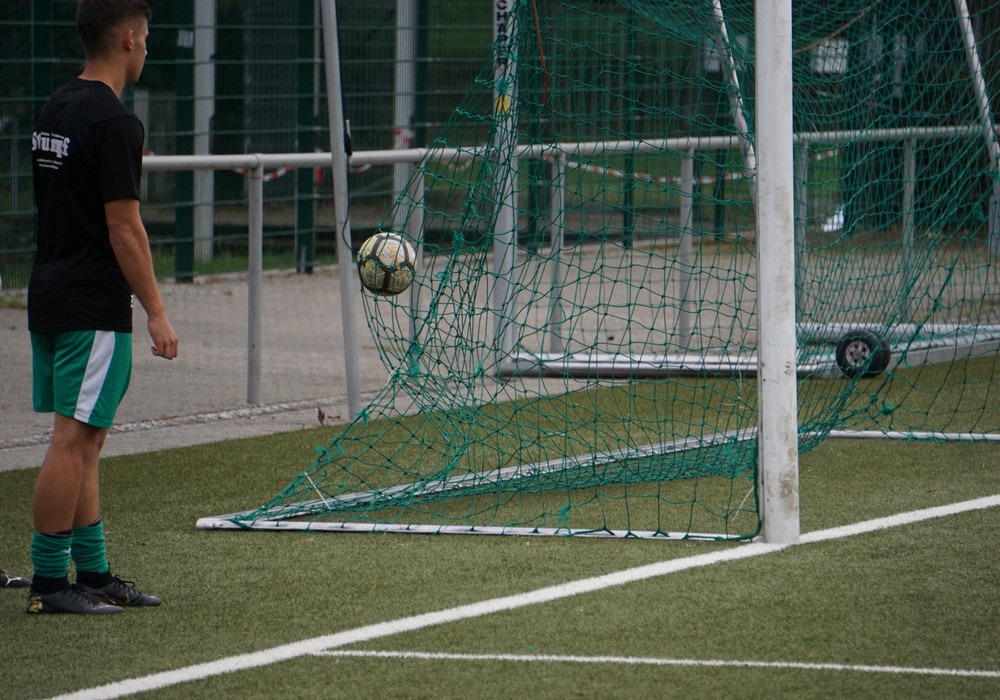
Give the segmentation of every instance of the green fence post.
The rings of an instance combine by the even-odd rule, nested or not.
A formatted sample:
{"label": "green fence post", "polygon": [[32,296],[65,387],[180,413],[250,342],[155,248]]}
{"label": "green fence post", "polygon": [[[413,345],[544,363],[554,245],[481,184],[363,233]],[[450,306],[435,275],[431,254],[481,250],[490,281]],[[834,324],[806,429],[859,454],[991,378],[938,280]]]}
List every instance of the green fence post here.
{"label": "green fence post", "polygon": [[53,89],[53,62],[52,19],[53,21],[52,3],[36,0],[32,5],[32,60],[31,64],[34,114],[38,113],[44,105]]}
{"label": "green fence post", "polygon": [[[315,0],[298,0],[297,56],[297,136],[296,150],[301,153],[314,151],[316,142],[315,129],[315,61],[316,55],[315,26]],[[296,201],[295,234],[296,269],[300,273],[312,273],[315,259],[314,185],[313,169],[299,167],[296,171]]]}
{"label": "green fence post", "polygon": [[[635,112],[637,108],[636,65],[637,61],[636,26],[637,17],[634,9],[629,8],[627,16],[628,28],[625,51],[627,58],[625,73],[626,86],[625,90],[627,110],[625,116],[624,130],[627,139],[634,141],[636,137]],[[634,190],[635,186],[636,156],[634,146],[626,153],[624,166],[625,178],[623,183],[622,204],[622,242],[625,247],[632,247],[634,240],[635,219],[636,219]]]}
{"label": "green fence post", "polygon": [[[194,153],[194,0],[183,0],[176,5],[177,38],[176,57],[176,153],[185,155]],[[174,233],[175,257],[174,279],[179,282],[191,282],[194,276],[194,176],[192,171],[179,171],[175,178],[175,210]]]}

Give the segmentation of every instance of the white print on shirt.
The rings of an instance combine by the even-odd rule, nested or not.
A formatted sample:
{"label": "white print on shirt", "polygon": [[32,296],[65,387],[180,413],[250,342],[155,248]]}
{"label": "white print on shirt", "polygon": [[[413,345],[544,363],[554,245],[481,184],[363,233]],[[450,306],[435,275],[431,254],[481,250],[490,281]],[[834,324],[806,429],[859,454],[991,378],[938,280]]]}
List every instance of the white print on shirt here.
{"label": "white print on shirt", "polygon": [[38,157],[37,164],[41,167],[59,170],[62,164],[61,159],[69,155],[70,138],[47,132],[34,132],[32,136],[32,152],[50,153],[55,155],[56,159]]}

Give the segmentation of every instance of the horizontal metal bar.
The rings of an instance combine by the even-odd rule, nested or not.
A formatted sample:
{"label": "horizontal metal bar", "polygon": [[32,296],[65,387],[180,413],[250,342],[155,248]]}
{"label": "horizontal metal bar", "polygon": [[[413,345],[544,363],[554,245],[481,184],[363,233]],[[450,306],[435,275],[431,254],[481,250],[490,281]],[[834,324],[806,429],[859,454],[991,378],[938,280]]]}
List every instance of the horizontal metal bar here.
{"label": "horizontal metal bar", "polygon": [[306,531],[313,532],[382,533],[438,535],[442,534],[532,536],[550,536],[602,538],[628,538],[677,541],[682,540],[744,540],[746,536],[704,533],[660,532],[654,531],[556,528],[530,527],[435,525],[395,523],[356,523],[338,522],[257,520],[237,525],[231,521],[217,518],[200,518],[196,524],[196,529],[213,530]]}
{"label": "horizontal metal bar", "polygon": [[1000,442],[1000,434],[985,433],[923,431],[914,431],[908,432],[904,431],[850,430],[831,430],[828,434],[828,438],[849,439],[879,439],[902,440],[921,440],[955,442]]}
{"label": "horizontal metal bar", "polygon": [[[562,155],[584,156],[611,153],[711,150],[722,150],[739,147],[739,139],[734,135],[700,137],[677,137],[664,139],[524,144],[514,148],[513,157],[547,158]],[[249,170],[259,166],[269,169],[282,168],[329,167],[331,153],[312,153],[270,153],[215,155],[150,155],[143,158],[143,167],[149,171],[224,170]],[[793,136],[797,143],[839,144],[854,141],[865,142],[903,140],[910,138],[935,139],[953,137],[979,137],[982,132],[978,125],[941,126],[863,130],[843,130],[798,133]],[[351,166],[444,161],[456,159],[470,160],[487,151],[487,146],[478,145],[461,148],[423,148],[359,151],[350,156]]]}

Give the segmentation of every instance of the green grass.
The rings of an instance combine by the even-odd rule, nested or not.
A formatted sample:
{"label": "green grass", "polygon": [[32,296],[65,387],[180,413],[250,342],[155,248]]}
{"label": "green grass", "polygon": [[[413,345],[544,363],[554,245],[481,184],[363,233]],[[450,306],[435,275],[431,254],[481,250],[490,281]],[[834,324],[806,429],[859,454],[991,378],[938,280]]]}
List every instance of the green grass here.
{"label": "green grass", "polygon": [[[26,616],[23,592],[0,591],[6,643],[0,648],[5,690],[16,697],[41,697],[171,669],[361,626],[655,562],[742,545],[637,541],[296,533],[203,532],[193,528],[196,518],[254,507],[266,501],[311,460],[314,446],[328,443],[335,430],[323,429],[104,460],[103,510],[113,567],[166,601],[160,610],[132,610],[110,619]],[[524,609],[378,640],[363,647],[441,652],[530,653],[801,661],[1000,670],[1000,561],[1000,511],[992,509],[695,570]],[[845,672],[543,663],[306,658],[168,688],[151,697],[643,697],[764,697],[984,697],[1000,693],[998,680]],[[1000,492],[1000,445],[864,441],[830,441],[801,457],[802,528],[809,531]],[[0,473],[0,518],[5,532],[2,567],[27,573],[31,491],[35,470]]]}

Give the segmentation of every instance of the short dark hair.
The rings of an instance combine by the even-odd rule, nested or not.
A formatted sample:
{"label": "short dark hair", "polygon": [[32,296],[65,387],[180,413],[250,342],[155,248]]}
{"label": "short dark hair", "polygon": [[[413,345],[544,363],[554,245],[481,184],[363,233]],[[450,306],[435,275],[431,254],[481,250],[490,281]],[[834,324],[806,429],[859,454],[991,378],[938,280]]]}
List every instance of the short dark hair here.
{"label": "short dark hair", "polygon": [[108,51],[114,39],[114,32],[125,24],[144,17],[149,22],[152,15],[151,9],[145,0],[80,0],[77,7],[76,18],[77,31],[85,52],[88,57],[101,55]]}

